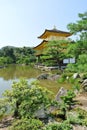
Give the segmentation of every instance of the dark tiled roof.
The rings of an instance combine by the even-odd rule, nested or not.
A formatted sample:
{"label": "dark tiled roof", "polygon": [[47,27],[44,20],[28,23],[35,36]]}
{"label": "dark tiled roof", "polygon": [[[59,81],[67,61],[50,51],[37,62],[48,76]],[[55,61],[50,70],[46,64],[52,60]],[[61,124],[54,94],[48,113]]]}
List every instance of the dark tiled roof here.
{"label": "dark tiled roof", "polygon": [[54,32],[61,33],[65,33],[70,34],[70,32],[63,31],[53,28],[55,29],[50,30],[46,29],[45,31]]}

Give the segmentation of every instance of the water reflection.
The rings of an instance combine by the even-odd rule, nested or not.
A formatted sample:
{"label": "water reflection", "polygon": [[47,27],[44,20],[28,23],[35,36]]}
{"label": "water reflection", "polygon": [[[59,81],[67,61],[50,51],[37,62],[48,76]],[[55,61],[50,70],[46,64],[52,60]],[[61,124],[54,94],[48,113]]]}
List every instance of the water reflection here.
{"label": "water reflection", "polygon": [[[0,78],[0,97],[2,97],[5,90],[10,89],[11,89],[11,88],[13,81],[19,81],[19,79],[15,79],[5,80],[2,78]],[[29,83],[37,79],[31,78],[29,79],[28,80]]]}
{"label": "water reflection", "polygon": [[[1,94],[7,89],[10,89],[12,84],[14,80],[16,81],[20,79],[21,78],[26,78],[29,82],[35,79],[36,79],[36,77],[42,73],[44,73],[39,70],[34,68],[33,68],[29,66],[13,65],[11,65],[5,68],[1,69],[0,70],[0,96],[1,98]],[[61,85],[60,83],[59,85],[57,81],[45,80],[40,80],[40,84],[41,86],[46,88],[50,90],[54,93],[54,96],[58,91],[58,90],[61,86]],[[63,87],[67,87],[70,85],[65,84],[62,84]]]}
{"label": "water reflection", "polygon": [[27,78],[36,78],[36,75],[37,77],[39,73],[40,75],[40,71],[33,68],[29,66],[13,65],[11,65],[5,68],[1,69],[0,70],[0,77],[1,77],[5,80],[7,80],[18,79],[22,77]]}
{"label": "water reflection", "polygon": [[17,65],[11,65],[5,68],[1,69],[0,70],[0,97],[2,97],[2,93],[7,89],[10,89],[13,82],[13,81],[17,81],[21,78],[25,78],[30,82],[36,78],[40,72],[39,70],[34,70],[36,69],[29,67],[31,66],[23,66],[19,65],[21,66]]}

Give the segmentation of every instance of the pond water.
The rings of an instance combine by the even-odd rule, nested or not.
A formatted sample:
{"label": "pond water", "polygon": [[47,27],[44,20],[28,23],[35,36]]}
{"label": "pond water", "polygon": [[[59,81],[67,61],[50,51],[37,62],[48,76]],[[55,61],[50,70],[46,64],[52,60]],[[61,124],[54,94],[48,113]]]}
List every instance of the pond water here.
{"label": "pond water", "polygon": [[[33,68],[29,66],[14,65],[9,65],[9,66],[5,68],[1,68],[0,71],[0,97],[2,97],[2,94],[5,90],[10,89],[11,89],[11,84],[12,86],[13,81],[17,81],[21,78],[26,78],[29,82],[35,79],[36,79],[37,76],[41,74],[41,71],[38,69]],[[43,87],[47,86],[49,88],[47,89],[52,89],[52,88],[51,83],[51,81],[49,81],[43,80],[45,81],[40,81],[41,86]],[[57,90],[57,87],[55,86],[57,83],[54,82],[54,85],[52,84],[54,87],[55,85],[54,90],[54,92],[56,88]]]}
{"label": "pond water", "polygon": [[[13,81],[17,81],[21,78],[26,78],[29,82],[35,79],[36,79],[36,77],[42,73],[44,72],[42,72],[38,69],[33,68],[29,66],[13,65],[9,65],[8,67],[0,69],[0,97],[2,97],[2,94],[5,90],[10,89],[11,89],[11,84],[12,86]],[[45,80],[40,80],[40,85],[43,87],[45,87],[53,92],[54,94],[55,95],[58,91],[61,86],[57,81]],[[66,87],[68,86],[64,84],[65,85],[61,84]]]}
{"label": "pond water", "polygon": [[2,94],[6,89],[11,89],[11,84],[12,86],[13,81],[17,81],[21,78],[25,78],[30,81],[31,81],[36,78],[34,77],[39,74],[39,69],[36,73],[36,71],[33,70],[35,69],[32,69],[28,66],[13,65],[11,65],[5,68],[0,69],[0,98]]}

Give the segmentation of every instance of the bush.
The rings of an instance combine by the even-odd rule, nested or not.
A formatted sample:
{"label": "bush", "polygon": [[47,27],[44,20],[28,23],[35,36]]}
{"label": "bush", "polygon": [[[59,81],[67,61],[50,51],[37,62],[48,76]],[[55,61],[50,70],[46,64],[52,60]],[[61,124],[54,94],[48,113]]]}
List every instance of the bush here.
{"label": "bush", "polygon": [[62,122],[64,123],[51,123],[47,125],[44,129],[45,130],[72,130],[72,126],[66,121]]}
{"label": "bush", "polygon": [[68,119],[69,123],[72,124],[78,125],[82,125],[82,120],[77,117],[70,116]]}
{"label": "bush", "polygon": [[71,80],[71,77],[73,74],[69,72],[66,73],[65,71],[58,80],[59,83],[62,83],[66,81],[67,82],[68,80],[68,83],[70,78]]}
{"label": "bush", "polygon": [[77,72],[77,68],[76,64],[68,64],[66,67],[65,71],[70,72]]}
{"label": "bush", "polygon": [[83,120],[82,125],[87,127],[87,118]]}
{"label": "bush", "polygon": [[79,55],[79,56],[76,63],[74,64],[68,64],[66,70],[66,71],[73,72],[78,72],[82,73],[83,72],[87,72],[87,54],[83,54]]}
{"label": "bush", "polygon": [[41,130],[41,128],[43,125],[43,124],[40,120],[34,119],[20,119],[22,120],[18,120],[12,124],[12,127],[10,127],[10,130]]}
{"label": "bush", "polygon": [[82,77],[83,81],[85,79],[87,79],[87,73],[84,73]]}
{"label": "bush", "polygon": [[86,111],[82,109],[78,108],[77,111],[78,114],[78,118],[82,119],[86,119],[85,118],[87,119],[87,115],[87,111]]}
{"label": "bush", "polygon": [[5,100],[1,98],[0,101],[0,120],[4,117],[8,109],[7,104]]}
{"label": "bush", "polygon": [[[86,111],[79,108],[77,108],[75,112],[76,114],[75,113],[73,117],[73,115],[69,115],[67,120],[69,120],[67,121],[71,124],[76,124],[84,126],[84,125],[87,126],[87,112]],[[73,113],[73,112],[72,111],[72,113]]]}
{"label": "bush", "polygon": [[24,80],[26,79],[22,79],[18,82],[14,82],[12,86],[12,90],[7,90],[4,94],[4,96],[6,96],[8,100],[9,104],[10,102],[11,108],[12,108],[14,112],[14,116],[17,117],[17,116],[22,118],[22,117],[26,118],[26,117],[28,118],[35,117],[35,113],[43,107],[44,110],[46,110],[49,106],[51,102],[50,97],[49,99],[49,95],[50,93],[44,88],[43,90],[43,87],[40,87],[37,81],[32,82],[34,83],[29,84],[28,81]]}
{"label": "bush", "polygon": [[11,64],[9,63],[13,62],[11,58],[9,57],[0,57],[0,65],[2,66],[7,64]]}

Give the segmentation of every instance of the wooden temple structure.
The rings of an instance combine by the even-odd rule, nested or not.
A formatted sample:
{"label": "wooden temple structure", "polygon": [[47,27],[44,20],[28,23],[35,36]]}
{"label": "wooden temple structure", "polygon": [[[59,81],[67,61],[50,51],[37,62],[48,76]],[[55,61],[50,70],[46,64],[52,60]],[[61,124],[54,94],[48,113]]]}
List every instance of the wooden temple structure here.
{"label": "wooden temple structure", "polygon": [[43,53],[43,51],[46,46],[46,43],[47,45],[49,41],[52,41],[57,40],[55,41],[62,40],[66,40],[69,36],[73,35],[69,32],[58,30],[57,30],[55,26],[52,30],[45,29],[45,31],[41,34],[43,35],[41,35],[37,38],[42,39],[42,42],[38,45],[35,47],[34,48],[35,52],[36,50],[36,55],[39,59],[40,57]]}

